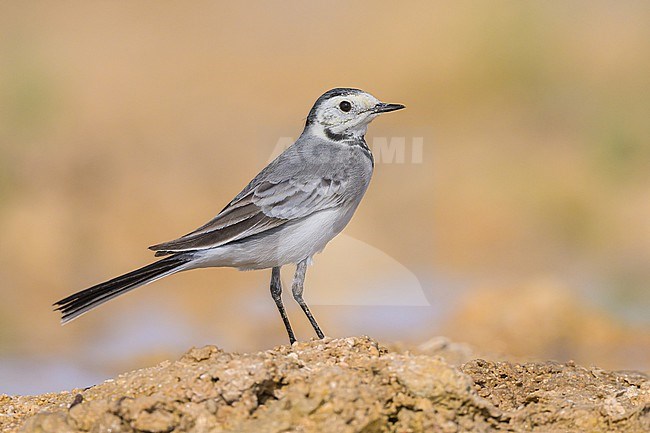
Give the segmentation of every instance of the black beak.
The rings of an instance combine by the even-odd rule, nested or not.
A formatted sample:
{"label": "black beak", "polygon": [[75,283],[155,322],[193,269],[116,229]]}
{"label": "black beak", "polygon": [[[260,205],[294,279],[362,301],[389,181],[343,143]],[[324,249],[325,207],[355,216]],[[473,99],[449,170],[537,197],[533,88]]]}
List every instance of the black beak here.
{"label": "black beak", "polygon": [[401,104],[382,103],[378,103],[374,108],[374,112],[377,113],[384,113],[399,110],[405,108],[405,106]]}

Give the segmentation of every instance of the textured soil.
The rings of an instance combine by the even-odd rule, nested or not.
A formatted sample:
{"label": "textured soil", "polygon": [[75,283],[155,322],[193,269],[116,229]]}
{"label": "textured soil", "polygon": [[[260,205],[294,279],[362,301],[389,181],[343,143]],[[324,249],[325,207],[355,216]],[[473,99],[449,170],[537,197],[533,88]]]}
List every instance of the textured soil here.
{"label": "textured soil", "polygon": [[30,397],[0,396],[0,431],[69,433],[76,432],[252,432],[358,432],[369,433],[392,432],[650,432],[650,380],[640,372],[615,372],[551,362],[517,364],[476,359],[467,361],[469,353],[462,345],[454,346],[440,339],[416,353],[388,349],[367,337],[311,341],[251,354],[226,353],[213,346],[192,349],[176,362],[164,362],[154,367],[126,373],[89,389]]}

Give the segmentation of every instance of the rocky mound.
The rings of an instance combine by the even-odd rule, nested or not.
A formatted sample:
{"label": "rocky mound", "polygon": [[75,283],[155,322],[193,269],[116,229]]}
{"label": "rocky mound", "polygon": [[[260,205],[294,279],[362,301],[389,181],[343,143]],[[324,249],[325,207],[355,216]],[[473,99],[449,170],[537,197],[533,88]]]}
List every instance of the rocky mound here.
{"label": "rocky mound", "polygon": [[180,360],[124,374],[89,389],[31,397],[0,397],[0,430],[8,431],[67,433],[78,432],[249,432],[254,433],[277,432],[495,432],[500,431],[575,432],[650,432],[650,382],[645,374],[633,372],[612,372],[553,362],[519,364],[473,360],[456,367],[438,356],[390,351],[369,338],[312,340],[253,354],[226,353],[213,346],[190,350]]}

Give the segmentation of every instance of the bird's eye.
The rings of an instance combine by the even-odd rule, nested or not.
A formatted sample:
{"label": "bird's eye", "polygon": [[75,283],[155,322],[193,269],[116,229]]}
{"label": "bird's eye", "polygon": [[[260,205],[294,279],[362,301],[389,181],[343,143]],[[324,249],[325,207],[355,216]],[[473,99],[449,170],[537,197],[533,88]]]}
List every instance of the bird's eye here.
{"label": "bird's eye", "polygon": [[352,106],[350,102],[348,101],[343,101],[339,104],[339,108],[344,112],[348,112],[351,110]]}

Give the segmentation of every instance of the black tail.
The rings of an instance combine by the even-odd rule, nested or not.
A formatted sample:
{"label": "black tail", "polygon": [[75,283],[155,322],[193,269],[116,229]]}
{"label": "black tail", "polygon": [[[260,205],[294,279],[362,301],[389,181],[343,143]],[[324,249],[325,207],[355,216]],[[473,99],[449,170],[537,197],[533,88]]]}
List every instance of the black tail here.
{"label": "black tail", "polygon": [[171,256],[161,260],[94,286],[71,295],[53,304],[62,314],[62,323],[64,324],[76,318],[86,312],[120,295],[138,287],[178,271],[180,267],[188,262],[187,259],[176,256]]}

